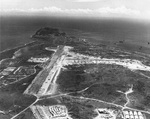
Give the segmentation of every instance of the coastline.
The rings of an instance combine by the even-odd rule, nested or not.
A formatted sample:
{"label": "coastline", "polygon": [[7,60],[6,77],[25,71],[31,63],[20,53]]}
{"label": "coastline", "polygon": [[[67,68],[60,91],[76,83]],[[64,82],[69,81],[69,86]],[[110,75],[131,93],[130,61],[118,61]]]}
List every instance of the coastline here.
{"label": "coastline", "polygon": [[13,50],[24,47],[25,46],[29,45],[37,41],[33,41],[31,42],[23,44],[25,45],[20,45],[16,47],[7,49],[0,51],[0,54],[4,53],[8,51]]}

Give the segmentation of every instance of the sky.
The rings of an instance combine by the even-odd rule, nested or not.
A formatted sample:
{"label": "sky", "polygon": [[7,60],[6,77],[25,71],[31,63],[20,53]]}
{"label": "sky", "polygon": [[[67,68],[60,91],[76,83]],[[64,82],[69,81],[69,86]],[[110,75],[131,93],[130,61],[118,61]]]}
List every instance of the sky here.
{"label": "sky", "polygon": [[0,13],[3,15],[7,14],[16,15],[57,15],[66,16],[64,15],[73,16],[83,16],[102,17],[123,17],[132,18],[145,19],[150,20],[150,0],[0,0]]}

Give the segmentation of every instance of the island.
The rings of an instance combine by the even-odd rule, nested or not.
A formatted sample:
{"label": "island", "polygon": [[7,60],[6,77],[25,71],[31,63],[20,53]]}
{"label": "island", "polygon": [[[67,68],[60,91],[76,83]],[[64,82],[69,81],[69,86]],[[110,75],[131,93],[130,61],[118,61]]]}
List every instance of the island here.
{"label": "island", "polygon": [[148,54],[133,52],[110,45],[102,43],[94,43],[86,39],[74,36],[69,36],[66,32],[61,32],[58,28],[44,27],[37,30],[31,38],[33,42],[1,53],[0,70],[0,119],[150,119],[150,57]]}

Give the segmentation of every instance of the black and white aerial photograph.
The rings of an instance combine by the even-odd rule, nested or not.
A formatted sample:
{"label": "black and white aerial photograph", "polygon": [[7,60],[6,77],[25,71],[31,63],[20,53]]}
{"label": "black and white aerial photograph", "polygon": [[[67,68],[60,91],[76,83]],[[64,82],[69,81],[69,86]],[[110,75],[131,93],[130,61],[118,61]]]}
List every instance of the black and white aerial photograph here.
{"label": "black and white aerial photograph", "polygon": [[0,119],[150,119],[150,0],[0,0]]}

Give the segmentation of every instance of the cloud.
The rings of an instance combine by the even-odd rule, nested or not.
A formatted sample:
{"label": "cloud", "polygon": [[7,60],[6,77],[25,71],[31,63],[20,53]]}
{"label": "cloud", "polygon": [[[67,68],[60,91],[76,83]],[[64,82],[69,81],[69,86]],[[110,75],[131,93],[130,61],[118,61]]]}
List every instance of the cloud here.
{"label": "cloud", "polygon": [[56,7],[43,7],[45,8],[37,9],[32,8],[27,10],[27,12],[44,12],[57,13],[62,13],[73,14],[77,14],[82,13],[80,14],[84,13],[88,13],[87,14],[93,11],[89,9],[63,9]]}
{"label": "cloud", "polygon": [[123,6],[122,7],[112,8],[108,7],[104,7],[97,9],[63,9],[56,7],[52,6],[54,7],[46,7],[37,9],[33,8],[27,10],[21,9],[6,9],[1,11],[5,12],[9,12],[13,11],[20,12],[55,12],[53,13],[57,12],[60,13],[58,12],[69,13],[94,13],[109,14],[133,14],[137,15],[140,14],[140,11],[127,8]]}
{"label": "cloud", "polygon": [[62,9],[54,6],[52,7],[46,7],[38,9],[33,8],[25,10],[23,9],[11,9],[3,10],[0,12],[9,13],[14,12],[12,13],[18,12],[16,13],[20,12],[26,14],[31,14],[38,13],[36,14],[40,13],[39,14],[43,13],[44,16],[44,13],[48,13],[46,15],[49,13],[53,13],[54,15],[56,12],[56,16],[57,14],[64,15],[77,15],[82,16],[80,15],[87,16],[92,16],[101,17],[105,16],[110,17],[108,16],[113,17],[113,16],[116,17],[122,17],[126,16],[135,17],[140,16],[143,14],[140,11],[132,9],[126,8],[125,6],[113,8],[108,7],[104,7],[97,9]]}
{"label": "cloud", "polygon": [[46,7],[38,9],[33,8],[26,10],[29,12],[55,12],[53,13],[58,12],[62,12],[64,11],[60,8],[56,7],[52,6],[54,7]]}
{"label": "cloud", "polygon": [[72,14],[83,14],[83,13],[87,14],[91,12],[91,13],[95,11],[94,10],[88,9],[63,9],[56,7],[52,6],[54,7],[46,7],[38,9],[32,8],[26,10],[22,9],[9,9],[1,10],[1,12],[9,13],[10,12],[19,12],[34,13],[38,13],[39,11],[39,13],[43,12],[44,13],[49,13],[47,12],[52,13],[57,13]]}
{"label": "cloud", "polygon": [[97,9],[97,12],[104,14],[119,14],[132,15],[140,15],[140,11],[127,8],[124,6],[115,8],[106,7]]}

